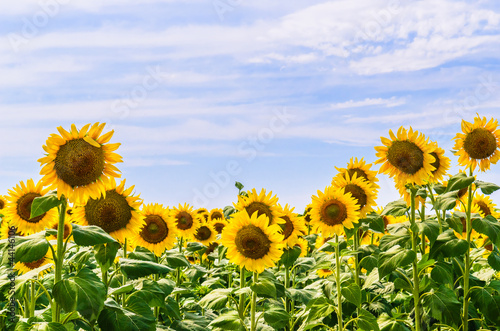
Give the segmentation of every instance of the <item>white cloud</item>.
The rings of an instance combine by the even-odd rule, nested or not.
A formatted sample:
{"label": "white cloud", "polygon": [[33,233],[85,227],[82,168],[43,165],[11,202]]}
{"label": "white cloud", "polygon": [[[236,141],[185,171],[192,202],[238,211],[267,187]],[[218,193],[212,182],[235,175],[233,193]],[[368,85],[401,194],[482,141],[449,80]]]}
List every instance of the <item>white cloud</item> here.
{"label": "white cloud", "polygon": [[388,99],[378,98],[367,98],[363,100],[357,101],[351,100],[344,102],[332,104],[330,107],[332,109],[338,109],[357,108],[371,106],[383,106],[389,108],[399,106],[405,104],[406,102],[404,98],[392,97]]}

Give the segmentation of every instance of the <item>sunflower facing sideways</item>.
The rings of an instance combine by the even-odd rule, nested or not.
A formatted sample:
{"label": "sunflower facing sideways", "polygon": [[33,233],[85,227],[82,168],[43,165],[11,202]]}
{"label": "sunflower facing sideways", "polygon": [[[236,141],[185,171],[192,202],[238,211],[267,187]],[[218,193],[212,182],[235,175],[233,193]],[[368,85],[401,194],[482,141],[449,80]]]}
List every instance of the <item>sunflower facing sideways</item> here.
{"label": "sunflower facing sideways", "polygon": [[339,172],[335,177],[342,177],[346,179],[348,175],[351,179],[355,174],[358,178],[362,178],[370,183],[373,188],[378,190],[380,188],[378,184],[375,183],[379,181],[376,177],[377,172],[370,169],[373,164],[367,164],[362,157],[358,162],[357,156],[355,159],[351,158],[346,168],[339,168],[335,167]]}
{"label": "sunflower facing sideways", "polygon": [[[54,263],[53,258],[52,251],[49,249],[45,255],[45,256],[38,260],[30,262],[16,262],[13,269],[17,270],[18,274],[21,275],[31,271],[35,269],[39,268],[48,264]],[[52,269],[52,267],[48,267],[48,268],[42,271],[37,275],[41,277]]]}
{"label": "sunflower facing sideways", "polygon": [[500,218],[500,213],[496,211],[496,206],[493,202],[489,196],[482,195],[480,194],[476,194],[472,200],[472,204],[476,205],[479,209],[479,213],[483,218],[489,215],[490,215],[496,218]]}
{"label": "sunflower facing sideways", "polygon": [[31,206],[33,201],[36,197],[40,197],[44,195],[48,192],[48,188],[43,188],[41,180],[36,185],[32,179],[28,179],[26,184],[22,181],[11,190],[8,191],[9,195],[7,197],[7,205],[2,211],[6,220],[9,222],[10,226],[15,226],[22,235],[28,235],[39,232],[47,228],[52,228],[57,221],[58,212],[56,208],[54,208],[39,216],[31,218]]}
{"label": "sunflower facing sideways", "polygon": [[113,131],[100,135],[106,123],[95,123],[94,125],[86,124],[79,131],[73,123],[69,132],[62,127],[58,127],[59,134],[51,134],[43,148],[47,154],[38,160],[42,167],[40,174],[44,176],[41,181],[51,189],[57,189],[58,199],[63,195],[71,201],[83,206],[89,198],[98,199],[104,194],[111,178],[120,178],[119,170],[113,164],[122,161],[122,157],[113,152],[119,147],[120,143],[107,144],[113,135]]}
{"label": "sunflower facing sideways", "polygon": [[312,196],[313,204],[311,212],[311,222],[310,222],[313,232],[320,233],[325,237],[330,237],[334,234],[341,235],[344,227],[349,228],[353,228],[353,223],[357,223],[359,216],[359,205],[356,204],[356,200],[352,197],[351,193],[345,193],[343,189],[340,189],[333,186],[328,186],[323,192],[318,190],[318,196]]}
{"label": "sunflower facing sideways", "polygon": [[117,186],[113,177],[109,181],[105,186],[105,194],[96,199],[90,197],[85,206],[78,206],[74,208],[73,217],[73,222],[82,225],[93,225],[101,227],[101,228],[121,243],[125,243],[125,238],[134,238],[135,236],[145,224],[144,219],[139,212],[143,200],[136,196],[131,195],[134,185],[125,190],[125,180],[121,181],[120,185]]}
{"label": "sunflower facing sideways", "polygon": [[444,155],[445,151],[438,146],[436,142],[431,142],[431,147],[432,145],[433,150],[431,154],[435,159],[431,165],[435,168],[431,173],[430,180],[432,182],[437,182],[442,181],[447,172],[450,167],[451,161],[449,158]]}
{"label": "sunflower facing sideways", "polygon": [[282,229],[282,233],[284,236],[284,241],[285,247],[293,247],[297,241],[299,237],[305,235],[307,231],[303,218],[298,216],[299,215],[293,212],[294,208],[290,208],[287,203],[283,209],[278,203],[278,206],[281,210],[282,215],[281,217],[286,223],[279,224]]}
{"label": "sunflower facing sideways", "polygon": [[377,189],[372,186],[371,184],[362,177],[357,177],[357,173],[354,173],[352,178],[348,173],[343,176],[338,176],[334,177],[332,181],[332,185],[337,188],[341,189],[343,188],[345,193],[351,193],[352,197],[356,200],[356,203],[359,207],[359,217],[361,218],[365,216],[368,212],[372,211],[374,206],[376,205],[375,201],[377,194]]}
{"label": "sunflower facing sideways", "polygon": [[266,195],[266,190],[262,189],[260,193],[258,194],[255,188],[247,192],[248,196],[247,197],[239,195],[238,199],[238,203],[234,205],[236,210],[241,211],[245,210],[251,217],[255,212],[259,216],[263,215],[267,216],[269,220],[269,224],[283,223],[283,220],[279,219],[281,215],[280,214],[279,209],[277,205],[278,199],[276,196],[272,196],[272,192]]}
{"label": "sunflower facing sideways", "polygon": [[153,204],[148,204],[143,206],[142,211],[142,216],[144,217],[145,225],[140,230],[133,241],[138,246],[144,247],[152,252],[157,256],[161,256],[164,251],[172,249],[175,246],[177,233],[177,229],[173,221],[169,216],[169,210],[162,205],[157,203]]}
{"label": "sunflower facing sideways", "polygon": [[463,166],[470,167],[473,172],[477,166],[483,172],[489,169],[491,164],[496,164],[500,157],[500,131],[498,128],[498,120],[492,118],[489,122],[485,117],[481,118],[478,114],[473,123],[462,120],[461,125],[462,133],[457,133],[454,139],[455,143],[454,149],[455,155],[459,156],[458,163]]}
{"label": "sunflower facing sideways", "polygon": [[265,214],[259,215],[255,212],[250,217],[246,211],[241,211],[233,215],[231,222],[223,231],[221,240],[223,245],[227,248],[227,258],[233,263],[245,268],[249,271],[260,273],[269,267],[274,267],[277,261],[279,261],[283,253],[282,246],[283,236],[279,224],[268,225],[268,218]]}
{"label": "sunflower facing sideways", "polygon": [[193,207],[188,205],[186,202],[184,205],[179,204],[179,206],[171,209],[170,216],[174,223],[178,231],[178,235],[184,239],[192,239],[194,236],[198,227],[200,226],[200,218],[196,216],[193,211]]}
{"label": "sunflower facing sideways", "polygon": [[432,171],[436,169],[431,164],[436,161],[430,152],[435,151],[424,135],[412,129],[407,130],[401,126],[395,136],[391,129],[389,131],[390,139],[383,137],[380,138],[384,146],[376,146],[375,149],[377,151],[376,156],[380,158],[374,163],[378,164],[383,163],[378,172],[387,174],[391,177],[395,177],[397,181],[403,184],[410,183],[418,185],[423,185],[432,175]]}

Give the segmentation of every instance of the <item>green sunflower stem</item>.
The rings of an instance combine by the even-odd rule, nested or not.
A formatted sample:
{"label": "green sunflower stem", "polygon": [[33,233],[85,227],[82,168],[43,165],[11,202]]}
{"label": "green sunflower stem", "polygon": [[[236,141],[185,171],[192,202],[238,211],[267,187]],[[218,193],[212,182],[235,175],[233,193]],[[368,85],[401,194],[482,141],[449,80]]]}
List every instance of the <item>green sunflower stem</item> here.
{"label": "green sunflower stem", "polygon": [[[179,287],[181,284],[181,268],[179,267],[177,267],[176,278],[176,287]],[[178,245],[179,253],[183,254],[182,253],[183,239],[181,236],[179,239],[178,237]],[[178,304],[179,302],[179,294],[176,294],[176,300]]]}
{"label": "green sunflower stem", "polygon": [[[54,285],[62,280],[62,269],[64,261],[64,230],[65,218],[67,206],[67,200],[63,195],[61,198],[61,203],[58,208],[59,210],[59,217],[57,233],[57,240],[56,255],[54,260],[55,264],[55,268]],[[56,301],[52,311],[52,322],[60,322],[60,307]]]}
{"label": "green sunflower stem", "polygon": [[[420,214],[421,223],[425,221],[425,199],[422,203]],[[422,248],[422,255],[424,255],[426,250],[426,246],[425,235],[424,233],[421,234]]]}
{"label": "green sunflower stem", "polygon": [[[154,309],[154,314],[157,321],[158,323],[159,321],[159,315],[160,311],[158,306],[155,306]],[[153,276],[153,280],[156,282],[158,282],[159,278],[159,274],[154,274]],[[156,263],[158,263],[160,262],[158,257],[155,253],[155,259]]]}
{"label": "green sunflower stem", "polygon": [[[256,329],[256,307],[257,295],[255,291],[252,292],[251,311],[251,331],[255,331]],[[253,274],[253,283],[256,284],[258,280],[258,273],[254,271]]]}
{"label": "green sunflower stem", "polygon": [[429,194],[430,199],[435,211],[439,225],[439,233],[440,235],[443,231],[442,222],[442,218],[438,208],[435,207],[436,202],[433,194],[431,185],[429,184],[428,183],[427,187]]}
{"label": "green sunflower stem", "polygon": [[413,270],[413,295],[414,301],[415,323],[415,331],[421,331],[420,296],[418,266],[417,267],[418,261],[418,242],[418,228],[416,224],[416,211],[415,204],[417,188],[413,186],[411,188],[411,212],[410,219],[411,227],[410,227],[412,243],[412,249],[416,256],[412,264]]}
{"label": "green sunflower stem", "polygon": [[[127,256],[127,239],[126,236],[124,240],[123,251],[123,256],[126,260]],[[122,306],[125,306],[126,302],[126,294],[125,292],[122,296]],[[122,285],[125,285],[127,281],[127,277],[123,274],[122,273],[123,281]]]}
{"label": "green sunflower stem", "polygon": [[[289,266],[285,265],[285,274],[284,285],[285,289],[288,289],[290,286],[290,270]],[[285,297],[285,308],[286,312],[290,314],[291,312],[291,304],[290,300],[286,295]],[[290,325],[288,325],[286,329],[286,330],[290,330]]]}
{"label": "green sunflower stem", "polygon": [[[468,248],[465,254],[465,265],[463,278],[464,284],[464,298],[462,316],[462,327],[463,331],[468,331],[468,318],[469,296],[469,290],[470,284],[469,284],[471,264],[470,252],[471,240],[471,233],[472,229],[471,222],[472,196],[473,196],[472,189],[472,183],[468,188],[468,200],[466,214],[466,236]],[[471,168],[470,170],[470,176],[474,175]]]}
{"label": "green sunflower stem", "polygon": [[335,237],[336,241],[335,239],[336,244],[335,247],[336,269],[336,281],[338,305],[337,311],[338,321],[338,329],[339,331],[343,331],[342,307],[342,296],[341,292],[340,275],[341,270],[340,263],[340,254],[339,241],[339,237],[336,233]]}
{"label": "green sunflower stem", "polygon": [[357,252],[359,248],[360,242],[359,244],[360,239],[358,230],[356,230],[354,236],[353,241],[354,251],[356,252],[354,255],[354,259],[355,277],[355,281],[356,285],[361,286],[360,284],[359,265],[358,255]]}
{"label": "green sunflower stem", "polygon": [[[244,318],[245,306],[245,296],[242,292],[242,294],[240,294],[239,299],[238,310],[240,318],[243,322]],[[246,285],[245,274],[245,270],[244,266],[241,266],[240,269],[240,289],[243,289]]]}

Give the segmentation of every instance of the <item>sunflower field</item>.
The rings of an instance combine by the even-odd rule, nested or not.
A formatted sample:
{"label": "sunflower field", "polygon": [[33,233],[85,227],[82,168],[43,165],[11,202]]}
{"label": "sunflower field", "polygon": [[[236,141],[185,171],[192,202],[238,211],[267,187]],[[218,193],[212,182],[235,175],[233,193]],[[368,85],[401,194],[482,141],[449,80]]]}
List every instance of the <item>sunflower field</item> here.
{"label": "sunflower field", "polygon": [[[236,182],[235,199],[226,206],[209,210],[186,204],[168,207],[158,202],[144,202],[121,177],[117,164],[123,160],[117,152],[120,143],[110,143],[114,131],[103,133],[105,124],[87,124],[79,129],[73,124],[68,131],[61,127],[47,138],[40,163],[40,182],[24,179],[0,197],[1,230],[0,253],[0,330],[98,331],[204,330],[379,330],[383,331],[426,330],[500,330],[500,214],[490,196],[500,186],[480,180],[482,174],[500,159],[500,131],[497,120],[478,116],[470,122],[462,119],[461,132],[454,137],[454,153],[462,170],[457,174],[448,174],[452,162],[437,144],[410,127],[389,132],[375,149],[377,159],[373,165],[355,157],[313,196],[305,211],[297,212],[266,188],[245,190],[243,184]],[[378,174],[385,174],[392,178],[402,199],[377,207]]]}

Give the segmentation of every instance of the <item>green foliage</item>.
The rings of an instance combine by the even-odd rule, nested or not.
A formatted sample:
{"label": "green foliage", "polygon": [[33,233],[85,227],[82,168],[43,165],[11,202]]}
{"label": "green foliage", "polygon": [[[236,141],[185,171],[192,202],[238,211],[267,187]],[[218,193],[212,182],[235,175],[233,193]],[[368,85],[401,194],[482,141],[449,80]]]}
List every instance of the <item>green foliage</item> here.
{"label": "green foliage", "polygon": [[57,191],[52,191],[41,197],[34,198],[31,207],[31,213],[30,217],[33,218],[42,215],[47,212],[51,209],[57,207],[63,203],[63,197],[60,199],[57,198]]}
{"label": "green foliage", "polygon": [[112,243],[117,241],[113,238],[101,228],[97,226],[81,226],[76,224],[72,224],[72,231],[74,240],[77,245],[84,246],[93,246],[101,244]]}

